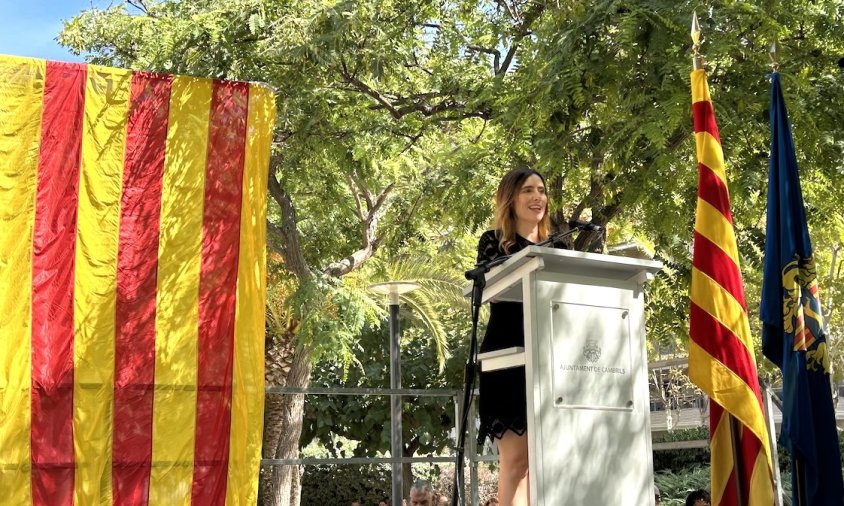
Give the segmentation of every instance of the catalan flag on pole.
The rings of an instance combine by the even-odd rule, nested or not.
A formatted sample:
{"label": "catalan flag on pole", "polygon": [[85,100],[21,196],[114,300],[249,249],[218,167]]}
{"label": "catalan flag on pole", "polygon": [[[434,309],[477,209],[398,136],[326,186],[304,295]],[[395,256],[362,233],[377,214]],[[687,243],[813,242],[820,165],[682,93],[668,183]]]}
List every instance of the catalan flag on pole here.
{"label": "catalan flag on pole", "polygon": [[263,414],[263,360],[265,272],[265,192],[275,108],[272,93],[260,85],[121,70],[97,66],[0,56],[0,505],[253,505],[256,501]]}
{"label": "catalan flag on pole", "polygon": [[771,140],[767,210],[766,247],[762,299],[760,314],[763,324],[762,342],[764,354],[783,371],[783,415],[781,441],[791,454],[792,472],[792,503],[796,506],[841,506],[844,501],[844,487],[835,416],[829,377],[830,361],[818,292],[817,273],[808,229],[792,136],[778,72],[772,73],[770,118]]}
{"label": "catalan flag on pole", "polygon": [[710,398],[711,493],[714,505],[771,506],[774,502],[770,447],[763,409],[739,263],[739,259],[732,218],[725,165],[705,72],[695,69],[691,75],[695,137],[699,167],[699,183],[695,225],[691,296],[689,356],[689,376]]}

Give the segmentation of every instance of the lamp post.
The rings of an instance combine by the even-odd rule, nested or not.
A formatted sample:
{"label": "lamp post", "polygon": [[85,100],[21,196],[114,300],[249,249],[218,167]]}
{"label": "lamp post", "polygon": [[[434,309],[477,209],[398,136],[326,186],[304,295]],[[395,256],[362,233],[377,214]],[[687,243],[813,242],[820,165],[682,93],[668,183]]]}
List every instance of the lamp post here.
{"label": "lamp post", "polygon": [[[413,291],[420,287],[417,283],[406,281],[392,281],[368,285],[371,291],[388,296],[390,332],[390,389],[395,390],[401,389],[400,331],[399,320],[399,295]],[[400,459],[403,455],[402,428],[401,396],[393,392],[390,396],[391,402],[391,454],[394,459]],[[392,466],[392,506],[401,506],[403,497],[402,472],[402,465],[400,461],[393,461]]]}

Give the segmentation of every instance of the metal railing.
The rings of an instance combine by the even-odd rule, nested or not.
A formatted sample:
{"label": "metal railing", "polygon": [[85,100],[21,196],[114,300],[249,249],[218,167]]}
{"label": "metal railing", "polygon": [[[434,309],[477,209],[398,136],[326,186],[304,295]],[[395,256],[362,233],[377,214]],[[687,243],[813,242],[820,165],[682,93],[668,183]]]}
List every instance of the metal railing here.
{"label": "metal railing", "polygon": [[[316,387],[303,388],[289,387],[266,387],[265,392],[269,395],[282,394],[367,396],[438,397],[453,398],[455,417],[454,435],[459,430],[460,410],[462,390],[452,389],[415,389]],[[405,457],[392,455],[388,457],[305,458],[287,459],[261,459],[261,466],[338,465],[346,465],[424,463],[455,463],[456,455],[439,456]],[[482,455],[478,453],[476,428],[474,422],[477,418],[476,406],[477,394],[475,400],[470,406],[467,457],[470,470],[471,505],[477,506],[479,502],[479,485],[478,464],[484,462],[498,462],[498,456],[494,454]],[[782,401],[769,386],[761,384],[771,451],[774,459],[778,453],[776,438],[776,427],[773,415],[773,405],[782,411]],[[704,448],[709,446],[709,440],[692,440],[658,443],[653,443],[652,451],[660,451]],[[775,462],[773,468],[776,491],[775,498],[775,506],[783,506],[783,492],[779,467]]]}
{"label": "metal railing", "polygon": [[[288,395],[292,394],[311,395],[381,396],[418,397],[438,397],[453,398],[455,417],[454,435],[460,428],[456,426],[460,418],[460,408],[463,391],[455,389],[417,389],[365,388],[342,388],[310,387],[306,388],[288,387],[267,387],[265,391],[266,395]],[[455,463],[456,455],[409,457],[392,455],[388,457],[359,457],[325,458],[261,459],[261,466],[291,466],[328,464],[333,465],[346,465],[424,463]],[[470,482],[472,505],[477,506],[479,501],[478,463],[486,461],[498,461],[497,455],[477,455],[477,435],[474,421],[476,417],[476,401],[471,404],[468,431],[469,450],[467,454],[470,467]],[[401,504],[401,497],[397,502]]]}

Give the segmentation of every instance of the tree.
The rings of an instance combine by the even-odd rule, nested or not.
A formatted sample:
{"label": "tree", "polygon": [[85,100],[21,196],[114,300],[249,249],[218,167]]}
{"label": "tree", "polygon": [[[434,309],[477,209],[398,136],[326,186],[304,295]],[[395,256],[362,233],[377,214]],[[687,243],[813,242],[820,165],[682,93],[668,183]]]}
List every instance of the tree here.
{"label": "tree", "polygon": [[[273,202],[270,246],[280,254],[278,321],[287,322],[268,342],[268,380],[299,387],[308,385],[313,365],[325,350],[334,350],[341,361],[353,359],[352,346],[372,312],[341,280],[379,254],[388,258],[412,241],[438,246],[482,228],[490,215],[490,196],[502,172],[516,165],[530,164],[548,175],[556,228],[565,228],[567,219],[589,217],[598,225],[612,224],[607,238],[584,234],[574,242],[580,250],[601,250],[604,241],[638,240],[675,265],[680,276],[661,276],[656,282],[682,287],[688,266],[696,183],[689,91],[688,25],[694,2],[618,0],[560,2],[549,0],[327,0],[323,2],[285,0],[177,1],[128,0],[104,10],[89,9],[67,23],[59,40],[93,62],[178,73],[269,82],[278,92],[279,115],[268,190]],[[733,208],[751,312],[757,309],[763,231],[767,134],[766,48],[777,38],[783,47],[782,71],[801,165],[810,224],[824,232],[814,234],[820,269],[826,273],[842,235],[844,204],[835,191],[842,179],[842,109],[833,106],[841,95],[842,7],[836,0],[799,0],[784,7],[760,0],[744,2],[716,0],[702,16],[710,80],[730,174]],[[284,459],[297,456],[303,398],[289,395],[277,405],[268,404],[265,455]],[[650,299],[653,325],[683,327],[676,308],[688,305],[685,296],[666,288]],[[296,504],[295,476],[278,467],[264,489],[265,504]],[[278,370],[280,349],[293,350],[289,371]]]}

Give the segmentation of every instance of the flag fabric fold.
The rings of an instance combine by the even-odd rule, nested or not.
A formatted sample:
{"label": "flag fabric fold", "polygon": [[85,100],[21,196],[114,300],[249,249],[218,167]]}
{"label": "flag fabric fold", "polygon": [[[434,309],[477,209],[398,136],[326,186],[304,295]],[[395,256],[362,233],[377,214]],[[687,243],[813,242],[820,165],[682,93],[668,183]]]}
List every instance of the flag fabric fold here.
{"label": "flag fabric fold", "polygon": [[705,72],[696,69],[691,75],[695,135],[699,174],[698,196],[695,222],[691,292],[689,359],[689,377],[710,399],[711,493],[714,505],[768,506],[774,504],[770,447],[759,385],[739,263],[739,257],[730,205],[726,168]]}
{"label": "flag fabric fold", "polygon": [[0,422],[0,505],[168,504],[255,505],[263,420],[266,182],[275,112],[274,96],[265,86],[5,56],[0,56]]}
{"label": "flag fabric fold", "polygon": [[760,317],[763,323],[763,353],[782,370],[783,382],[783,417],[780,441],[792,457],[792,504],[802,506],[840,506],[844,501],[839,446],[830,383],[830,364],[818,291],[817,273],[808,229],[791,130],[778,72],[771,75],[770,127],[771,131],[764,272]]}

